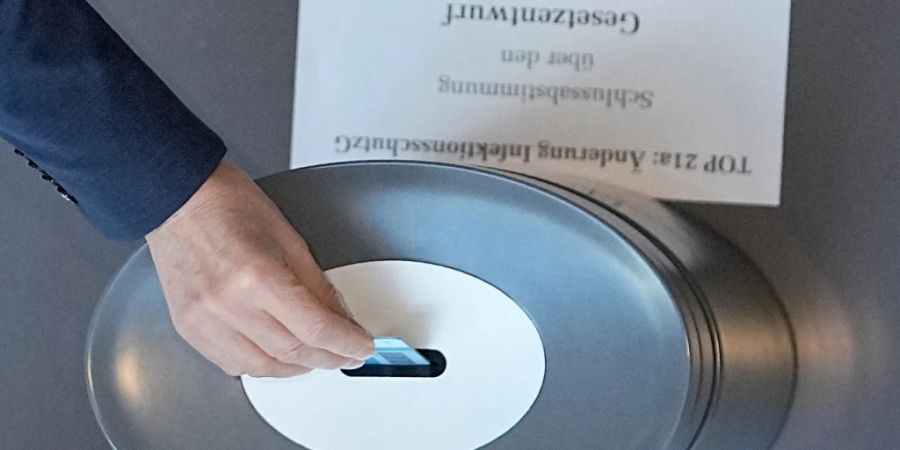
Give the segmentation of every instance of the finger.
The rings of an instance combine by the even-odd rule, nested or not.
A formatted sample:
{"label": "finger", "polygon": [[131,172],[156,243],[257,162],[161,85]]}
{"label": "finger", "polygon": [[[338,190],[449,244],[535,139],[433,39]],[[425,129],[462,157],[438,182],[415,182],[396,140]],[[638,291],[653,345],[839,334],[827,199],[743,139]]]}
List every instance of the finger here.
{"label": "finger", "polygon": [[267,354],[280,362],[307,367],[314,369],[332,369],[352,367],[358,364],[358,360],[337,355],[326,350],[307,346],[300,341],[283,325],[271,316],[265,315],[244,320],[238,326],[238,330]]}
{"label": "finger", "polygon": [[268,355],[242,335],[229,329],[225,322],[211,321],[188,329],[178,330],[182,337],[203,356],[222,370],[227,374],[233,376],[239,376],[246,373],[256,376],[287,377],[308,373],[311,369],[307,367],[283,363],[276,360]]}
{"label": "finger", "polygon": [[197,314],[172,313],[172,321],[176,331],[190,346],[211,363],[219,367],[222,371],[231,376],[238,376],[242,373],[239,367],[225,349],[233,347],[230,336],[216,329],[227,326],[214,318],[211,322],[208,318],[201,321],[192,318]]}
{"label": "finger", "polygon": [[366,329],[356,318],[351,311],[345,301],[343,296],[341,292],[335,288],[336,295],[338,303],[341,308],[345,312],[344,316],[354,324],[362,329],[371,337],[374,335]]}
{"label": "finger", "polygon": [[265,310],[282,324],[299,340],[309,346],[326,350],[341,356],[363,360],[369,358],[373,353],[374,342],[371,336],[361,328],[349,320],[335,313],[330,309],[322,305],[303,285],[296,284],[275,291],[274,295],[269,295],[264,301]]}
{"label": "finger", "polygon": [[359,325],[355,317],[350,309],[346,303],[345,299],[341,291],[334,287],[333,286],[334,294],[338,304],[345,313],[345,317],[349,319],[358,325]]}
{"label": "finger", "polygon": [[230,350],[233,358],[239,358],[238,366],[242,367],[241,373],[256,377],[263,377],[284,378],[296,376],[310,372],[313,369],[303,366],[286,363],[279,361],[266,353],[259,347],[242,334],[234,332],[233,335],[233,346]]}
{"label": "finger", "polygon": [[304,286],[316,297],[323,301],[331,311],[345,318],[352,319],[352,314],[340,298],[340,294],[330,281],[326,277],[310,252],[304,240],[291,228],[291,234],[284,242],[285,262],[300,282]]}
{"label": "finger", "polygon": [[335,287],[334,286],[334,291],[336,300],[338,305],[345,314],[340,314],[352,322],[352,323],[361,328],[370,336],[373,336],[370,332],[358,322],[345,301],[342,292]]}

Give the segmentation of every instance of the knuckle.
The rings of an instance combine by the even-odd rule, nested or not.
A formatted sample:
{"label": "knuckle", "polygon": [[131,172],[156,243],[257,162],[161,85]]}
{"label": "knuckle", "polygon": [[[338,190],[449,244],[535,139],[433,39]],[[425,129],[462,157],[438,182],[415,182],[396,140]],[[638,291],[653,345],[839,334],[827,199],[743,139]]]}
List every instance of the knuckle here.
{"label": "knuckle", "polygon": [[244,372],[239,369],[239,368],[231,366],[220,366],[220,369],[229,376],[236,377],[243,375]]}
{"label": "knuckle", "polygon": [[263,261],[253,261],[246,264],[238,270],[235,277],[235,281],[239,287],[246,288],[253,288],[266,283],[271,277],[272,271],[270,265]]}
{"label": "knuckle", "polygon": [[293,341],[283,346],[275,352],[275,358],[280,361],[285,362],[293,362],[300,361],[305,355],[306,351],[306,347],[301,341]]}
{"label": "knuckle", "polygon": [[172,314],[171,317],[172,323],[177,333],[183,337],[187,337],[193,334],[193,332],[197,327],[200,322],[198,308],[192,305],[192,306],[183,309],[176,314]]}
{"label": "knuckle", "polygon": [[340,298],[340,294],[333,284],[326,282],[324,289],[323,296],[324,294],[324,300],[330,301],[343,302]]}
{"label": "knuckle", "polygon": [[263,377],[272,374],[275,361],[270,359],[260,359],[260,360],[253,362],[245,371],[246,374],[256,377]]}
{"label": "knuckle", "polygon": [[309,317],[318,317],[328,309],[322,302],[320,298],[308,287],[298,283],[291,290],[290,295],[298,305],[304,308],[305,315]]}
{"label": "knuckle", "polygon": [[296,243],[297,245],[297,249],[304,252],[309,252],[309,246],[305,239],[301,238],[303,237],[298,236],[297,239]]}
{"label": "knuckle", "polygon": [[189,328],[185,321],[181,316],[177,315],[172,315],[171,320],[173,327],[177,333],[184,338],[187,338]]}
{"label": "knuckle", "polygon": [[305,339],[311,344],[315,345],[324,343],[327,338],[329,330],[329,325],[324,318],[318,317],[320,318],[313,318],[305,328]]}
{"label": "knuckle", "polygon": [[205,324],[209,322],[211,316],[215,316],[217,312],[220,308],[218,304],[220,303],[217,297],[208,295],[199,297],[193,302],[183,308],[171,317],[176,330],[182,335],[189,334],[194,330],[200,328]]}

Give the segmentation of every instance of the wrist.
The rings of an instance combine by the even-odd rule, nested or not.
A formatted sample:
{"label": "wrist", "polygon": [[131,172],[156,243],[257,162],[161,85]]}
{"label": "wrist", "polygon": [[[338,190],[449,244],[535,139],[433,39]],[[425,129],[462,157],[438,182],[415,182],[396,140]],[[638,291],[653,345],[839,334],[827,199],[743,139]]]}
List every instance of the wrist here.
{"label": "wrist", "polygon": [[188,222],[192,218],[207,214],[216,202],[224,197],[234,194],[234,189],[229,187],[234,185],[235,179],[247,178],[240,170],[227,162],[221,161],[211,174],[189,198],[185,203],[156,228],[145,235],[148,242],[152,240],[154,236],[174,228],[179,228],[181,223]]}

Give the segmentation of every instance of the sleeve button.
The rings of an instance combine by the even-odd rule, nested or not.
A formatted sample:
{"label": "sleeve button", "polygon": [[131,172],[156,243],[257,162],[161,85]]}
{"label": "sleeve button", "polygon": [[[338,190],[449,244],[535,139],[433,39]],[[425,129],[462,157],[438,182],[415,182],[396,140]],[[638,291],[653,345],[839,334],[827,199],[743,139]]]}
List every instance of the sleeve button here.
{"label": "sleeve button", "polygon": [[71,194],[67,192],[64,188],[57,186],[57,191],[61,196],[64,199],[74,204],[78,204],[78,202]]}

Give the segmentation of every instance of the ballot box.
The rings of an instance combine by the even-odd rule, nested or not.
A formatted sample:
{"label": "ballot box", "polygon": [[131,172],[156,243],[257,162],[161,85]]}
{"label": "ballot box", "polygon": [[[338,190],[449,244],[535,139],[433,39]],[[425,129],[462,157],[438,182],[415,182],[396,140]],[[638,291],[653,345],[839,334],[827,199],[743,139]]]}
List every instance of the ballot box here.
{"label": "ballot box", "polygon": [[444,366],[432,376],[349,376],[343,371],[320,371],[287,380],[228,377],[193,350],[175,333],[148,250],[141,247],[117,274],[98,306],[91,325],[86,354],[88,386],[96,418],[109,441],[116,449],[310,449],[314,450],[385,449],[765,449],[775,440],[789,410],[796,376],[792,336],[777,296],[757,270],[733,246],[706,227],[660,203],[625,190],[594,185],[589,189],[507,172],[434,163],[393,161],[340,163],[280,173],[259,182],[301,234],[359,322],[374,335],[400,336],[413,347],[441,356]]}

